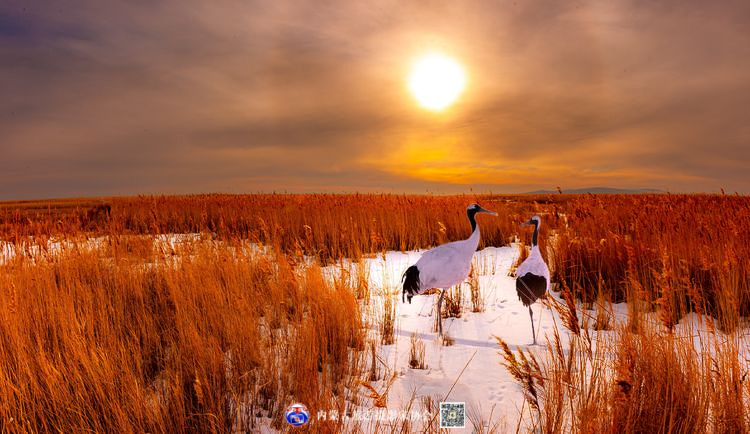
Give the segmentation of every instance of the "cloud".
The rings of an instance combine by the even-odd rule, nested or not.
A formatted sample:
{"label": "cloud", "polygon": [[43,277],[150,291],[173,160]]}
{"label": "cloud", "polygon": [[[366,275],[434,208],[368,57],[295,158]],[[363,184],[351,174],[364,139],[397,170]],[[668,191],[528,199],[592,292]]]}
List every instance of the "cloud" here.
{"label": "cloud", "polygon": [[[291,1],[153,2],[5,2],[0,8],[0,92],[0,198],[212,191],[465,191],[471,187],[513,192],[561,185],[567,188],[606,184],[615,187],[651,187],[678,190],[736,190],[750,193],[750,181],[744,171],[750,161],[750,131],[745,110],[750,103],[750,6],[745,2],[644,2],[632,0],[568,2],[400,2],[393,0],[362,4],[337,0],[303,4]],[[415,56],[428,49],[440,49],[463,61],[470,76],[467,91],[452,109],[438,115],[419,110],[406,90],[405,77]]]}

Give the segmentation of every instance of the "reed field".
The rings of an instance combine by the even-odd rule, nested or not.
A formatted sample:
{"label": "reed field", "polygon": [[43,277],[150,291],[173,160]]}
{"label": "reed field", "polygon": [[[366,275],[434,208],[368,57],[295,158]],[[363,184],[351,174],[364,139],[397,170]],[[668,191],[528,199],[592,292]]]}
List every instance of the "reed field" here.
{"label": "reed field", "polygon": [[[327,260],[387,250],[408,250],[441,243],[463,236],[466,229],[464,209],[473,196],[345,195],[295,195],[265,194],[253,195],[145,196],[134,198],[89,199],[40,202],[20,202],[0,204],[0,236],[7,240],[18,240],[30,237],[68,236],[83,233],[93,235],[124,234],[209,233],[221,239],[240,238],[278,246],[288,254],[311,255]],[[485,245],[503,245],[511,239],[522,216],[516,215],[513,221],[499,220],[490,223],[484,230],[483,241]],[[531,203],[512,199],[514,210],[527,210]],[[487,197],[488,206],[506,202],[512,200]]]}
{"label": "reed field", "polygon": [[[498,339],[495,362],[508,371],[523,394],[518,420],[475,422],[476,432],[696,432],[741,433],[750,431],[750,350],[747,346],[747,318],[750,313],[750,197],[734,195],[549,195],[529,196],[305,195],[261,194],[245,195],[146,196],[0,203],[0,426],[4,432],[259,432],[263,429],[289,431],[283,412],[291,402],[303,402],[310,410],[333,409],[344,415],[353,406],[391,409],[388,393],[399,372],[381,360],[379,350],[394,343],[400,293],[370,285],[364,259],[430,247],[469,236],[465,207],[475,201],[500,215],[481,220],[481,248],[514,246],[524,250],[531,234],[518,226],[535,214],[542,216],[540,245],[552,272],[553,294],[544,302],[560,321],[539,347],[523,348]],[[294,430],[309,432],[438,432],[437,422],[384,424],[327,418]],[[468,292],[449,295],[442,316],[462,319],[487,309],[481,290],[481,264],[474,264]],[[437,368],[417,333],[409,333],[409,370]],[[431,399],[414,397],[401,409],[434,409]]]}
{"label": "reed field", "polygon": [[125,432],[217,432],[257,429],[252,415],[265,415],[272,426],[281,427],[281,404],[291,394],[313,408],[342,405],[359,371],[364,344],[363,330],[354,291],[343,280],[331,284],[323,278],[319,265],[295,271],[281,252],[271,258],[248,251],[240,244],[220,247],[198,240],[175,252],[181,260],[173,261],[142,246],[138,256],[123,242],[88,250],[78,244],[55,256],[19,257],[3,265],[0,340],[2,349],[0,415],[4,431]]}

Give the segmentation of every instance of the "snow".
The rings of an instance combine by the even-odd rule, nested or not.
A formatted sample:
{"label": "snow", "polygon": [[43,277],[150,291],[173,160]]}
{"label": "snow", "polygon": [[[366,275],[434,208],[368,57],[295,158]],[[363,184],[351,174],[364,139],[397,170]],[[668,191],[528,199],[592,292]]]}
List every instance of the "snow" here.
{"label": "snow", "polygon": [[[444,332],[454,341],[452,346],[443,346],[433,329],[436,302],[438,295],[422,295],[413,297],[412,304],[398,302],[396,309],[396,340],[394,344],[381,346],[379,355],[389,370],[396,373],[397,377],[389,392],[387,405],[390,410],[407,407],[413,396],[432,396],[436,404],[441,401],[465,402],[467,411],[480,414],[486,423],[504,422],[514,427],[520,415],[523,396],[520,389],[502,364],[496,337],[500,337],[514,350],[519,347],[543,352],[543,346],[531,347],[532,337],[528,312],[516,295],[514,278],[508,273],[518,255],[519,248],[515,245],[500,248],[487,248],[474,254],[474,263],[479,275],[479,286],[485,302],[485,311],[475,313],[470,310],[470,289],[467,283],[462,284],[464,306],[462,318],[444,318]],[[400,278],[404,270],[419,259],[421,252],[389,252],[384,255],[366,260],[365,264],[369,269],[370,288],[374,295],[371,304],[369,323],[376,327],[379,303],[376,298],[400,294]],[[544,335],[553,329],[555,321],[561,323],[556,313],[537,303],[532,306],[539,333],[539,342],[546,342]],[[413,332],[424,341],[427,370],[409,368],[410,340]],[[472,432],[472,423],[467,419],[465,429],[454,432]]]}
{"label": "snow", "polygon": [[[432,397],[436,405],[442,401],[465,402],[467,413],[478,415],[486,429],[499,423],[499,432],[515,431],[520,419],[522,432],[528,427],[528,406],[525,410],[522,390],[502,364],[503,359],[496,337],[502,338],[514,352],[521,349],[535,353],[541,362],[546,356],[545,347],[548,337],[552,341],[555,328],[559,331],[563,348],[567,347],[569,335],[557,312],[538,302],[532,306],[539,345],[532,345],[531,327],[528,312],[516,295],[515,280],[509,273],[519,253],[518,244],[506,247],[487,248],[474,254],[474,266],[479,275],[479,285],[485,304],[484,312],[470,312],[470,288],[467,282],[462,284],[463,298],[463,312],[461,318],[446,318],[443,323],[444,333],[454,341],[452,346],[443,346],[433,329],[437,294],[415,296],[410,304],[401,302],[401,274],[421,257],[421,252],[389,252],[365,260],[372,298],[364,313],[373,337],[378,338],[376,330],[381,318],[384,296],[396,300],[395,341],[392,345],[381,345],[379,351],[384,379],[395,373],[396,379],[388,391],[387,410],[396,410],[420,405],[422,396]],[[750,332],[745,323],[736,337],[714,332],[707,317],[692,313],[682,318],[675,328],[675,335],[692,341],[697,352],[715,354],[717,343],[737,338],[741,357],[750,357]],[[409,368],[412,334],[424,341],[426,370]],[[605,307],[610,312],[612,325],[625,323],[628,318],[628,304],[622,303]],[[587,315],[593,321],[597,311],[584,309],[578,304],[577,312],[580,319]],[[644,321],[660,325],[657,311],[644,314]],[[381,380],[371,384],[381,393],[386,387],[386,382]],[[614,331],[590,331],[593,335],[614,336]],[[466,428],[455,432],[473,432],[473,422],[467,419]],[[565,303],[555,291],[547,293],[555,301]]]}

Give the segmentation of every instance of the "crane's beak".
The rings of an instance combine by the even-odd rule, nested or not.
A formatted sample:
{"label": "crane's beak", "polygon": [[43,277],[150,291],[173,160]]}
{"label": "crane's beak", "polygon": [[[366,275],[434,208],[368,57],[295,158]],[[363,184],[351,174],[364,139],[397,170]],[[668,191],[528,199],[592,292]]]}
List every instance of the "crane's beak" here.
{"label": "crane's beak", "polygon": [[520,227],[526,227],[532,225],[533,225],[533,220],[528,220],[530,221],[525,222],[520,225]]}
{"label": "crane's beak", "polygon": [[485,209],[480,207],[479,213],[486,213],[490,214],[494,216],[497,216],[498,214],[496,212]]}

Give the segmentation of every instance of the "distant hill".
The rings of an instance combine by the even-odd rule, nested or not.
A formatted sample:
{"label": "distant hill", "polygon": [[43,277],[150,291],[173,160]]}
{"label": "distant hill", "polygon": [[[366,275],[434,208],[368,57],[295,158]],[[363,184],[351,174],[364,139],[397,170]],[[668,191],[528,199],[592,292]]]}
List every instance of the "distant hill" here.
{"label": "distant hill", "polygon": [[[665,191],[657,189],[641,188],[643,189],[624,189],[605,187],[587,187],[589,188],[567,189],[562,189],[562,194],[629,194],[660,193],[665,193]],[[538,190],[525,193],[523,194],[558,194],[558,190]]]}

